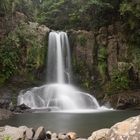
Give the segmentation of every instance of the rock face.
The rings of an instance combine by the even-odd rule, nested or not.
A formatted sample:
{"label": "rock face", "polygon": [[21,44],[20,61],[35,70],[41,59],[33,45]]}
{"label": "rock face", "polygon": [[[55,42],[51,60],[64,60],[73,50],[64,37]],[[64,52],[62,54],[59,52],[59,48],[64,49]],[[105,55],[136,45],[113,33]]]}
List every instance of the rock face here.
{"label": "rock face", "polygon": [[103,99],[106,101],[104,102],[109,101],[112,106],[113,107],[117,109],[124,109],[131,108],[140,109],[140,98],[139,94],[140,96],[140,91],[127,91],[129,92],[119,93],[121,94],[112,95]]}
{"label": "rock face", "polygon": [[[123,78],[120,80],[121,84],[125,84],[130,83],[129,88],[139,88],[140,83],[140,79],[139,78],[140,72],[138,64],[140,60],[138,54],[134,52],[134,50],[130,47],[126,38],[123,34],[121,29],[122,27],[120,23],[119,22],[112,25],[108,27],[101,27],[99,30],[95,31],[89,31],[81,30],[77,31],[71,30],[68,33],[70,40],[70,44],[72,52],[73,68],[75,76],[75,79],[81,83],[81,86],[92,91],[100,87],[104,92],[116,91],[117,88],[118,91],[118,87],[114,89],[113,84],[115,78],[114,77],[117,71],[120,74],[119,77],[123,77],[124,74],[127,78],[127,80],[123,79]],[[125,87],[121,87],[119,90],[125,90],[128,88],[127,86]],[[135,50],[139,53],[140,53],[140,50]],[[137,65],[135,60],[137,60]]]}
{"label": "rock face", "polygon": [[118,48],[117,44],[117,40],[114,38],[110,39],[108,41],[107,51],[108,55],[107,59],[108,65],[108,73],[111,78],[112,76],[113,70],[116,69],[117,69],[117,63],[118,65],[117,60],[118,62],[117,57],[117,46]]}
{"label": "rock face", "polygon": [[81,81],[82,85],[83,86],[87,87],[91,86],[88,84],[92,84],[93,74],[93,67],[95,62],[96,64],[96,59],[93,58],[96,56],[96,51],[94,51],[96,46],[94,45],[95,43],[95,37],[93,32],[89,32],[84,30],[75,31],[71,30],[73,31],[68,32],[69,36],[71,49],[72,53],[72,62],[75,73],[76,71],[75,76],[77,78],[73,79],[76,80]]}

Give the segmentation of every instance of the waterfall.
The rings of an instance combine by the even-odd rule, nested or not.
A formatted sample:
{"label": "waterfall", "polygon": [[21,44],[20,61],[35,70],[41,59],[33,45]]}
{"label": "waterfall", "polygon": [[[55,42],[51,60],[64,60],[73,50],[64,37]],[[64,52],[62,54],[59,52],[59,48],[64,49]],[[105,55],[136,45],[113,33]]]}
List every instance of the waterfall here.
{"label": "waterfall", "polygon": [[51,32],[49,36],[49,42],[48,57],[47,74],[47,82],[50,83],[61,83],[70,82],[70,74],[71,70],[70,57],[70,53],[68,37],[66,33],[64,32]]}
{"label": "waterfall", "polygon": [[80,91],[75,87],[72,85],[71,80],[71,59],[69,42],[67,34],[64,32],[56,32],[52,31],[54,32],[50,32],[49,37],[48,53],[47,68],[47,84],[40,87],[35,87],[27,91],[21,91],[18,97],[18,104],[25,104],[33,109],[39,109],[50,108],[51,110],[64,111],[68,110],[69,111],[80,110],[84,110],[84,111],[89,109],[94,110],[99,110],[103,107],[100,107],[97,101],[94,97],[87,93]]}

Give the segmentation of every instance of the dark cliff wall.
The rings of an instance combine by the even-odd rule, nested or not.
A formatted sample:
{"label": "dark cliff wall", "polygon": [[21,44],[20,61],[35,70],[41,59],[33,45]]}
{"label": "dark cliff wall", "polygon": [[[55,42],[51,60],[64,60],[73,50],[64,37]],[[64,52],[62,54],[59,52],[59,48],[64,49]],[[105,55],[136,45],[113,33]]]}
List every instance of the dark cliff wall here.
{"label": "dark cliff wall", "polygon": [[116,23],[113,25],[111,25],[107,27],[102,27],[97,31],[92,31],[78,30],[80,31],[71,30],[68,32],[70,40],[70,42],[72,53],[72,61],[75,80],[78,82],[81,87],[94,93],[95,90],[110,94],[125,90],[140,88],[140,58],[139,53],[140,55],[140,49],[136,46],[127,42],[129,42],[126,38],[122,32],[120,23]]}

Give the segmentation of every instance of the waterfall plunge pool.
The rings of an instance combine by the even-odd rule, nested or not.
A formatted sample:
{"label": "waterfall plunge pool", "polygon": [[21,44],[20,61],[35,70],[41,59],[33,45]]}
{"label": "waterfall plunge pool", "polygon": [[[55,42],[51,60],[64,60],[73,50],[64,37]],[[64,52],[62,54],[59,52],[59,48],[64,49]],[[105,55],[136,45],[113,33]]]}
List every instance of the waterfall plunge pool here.
{"label": "waterfall plunge pool", "polygon": [[9,119],[0,121],[0,126],[8,125],[17,126],[26,126],[35,128],[35,129],[40,126],[44,126],[46,129],[47,130],[58,133],[62,132],[66,133],[67,132],[73,131],[77,133],[79,137],[86,137],[90,136],[93,131],[98,130],[104,128],[108,128],[120,121],[122,121],[130,117],[135,116],[140,114],[140,111],[136,110],[128,110],[124,111],[114,111],[96,112],[76,113],[53,112],[49,112],[45,113],[45,112],[32,113],[16,114],[14,115],[10,118]]}

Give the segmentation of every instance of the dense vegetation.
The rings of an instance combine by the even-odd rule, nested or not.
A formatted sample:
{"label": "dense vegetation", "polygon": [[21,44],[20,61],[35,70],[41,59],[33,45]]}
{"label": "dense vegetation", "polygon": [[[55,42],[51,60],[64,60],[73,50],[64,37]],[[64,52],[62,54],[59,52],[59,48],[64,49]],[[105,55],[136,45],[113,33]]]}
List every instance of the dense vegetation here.
{"label": "dense vegetation", "polygon": [[[26,24],[28,21],[37,22],[40,24],[44,24],[52,29],[59,30],[64,30],[73,29],[80,30],[80,29],[96,31],[101,27],[108,27],[108,25],[115,24],[116,22],[120,22],[122,26],[122,33],[125,38],[130,50],[130,59],[134,59],[134,62],[140,70],[140,8],[140,4],[139,0],[13,0],[0,0],[0,12],[1,30],[4,30],[4,37],[0,37],[0,84],[4,83],[7,80],[17,73],[21,75],[25,73],[29,73],[36,69],[40,69],[43,65],[45,56],[40,52],[44,51],[42,47],[37,46],[44,46],[44,44],[37,40],[36,41],[37,35],[34,30],[27,31],[30,27]],[[130,82],[128,76],[125,71],[121,72],[115,71],[112,77],[111,89],[117,88],[119,90],[124,89],[128,89]],[[106,69],[107,58],[106,49],[102,47],[99,51],[98,67],[102,77],[105,81],[107,77],[104,77]],[[16,22],[16,16],[15,18],[16,11],[22,13],[26,16],[26,20],[19,23]],[[89,85],[87,81],[85,85]],[[34,46],[32,47],[26,47],[28,46]],[[130,62],[127,59],[126,62]]]}

